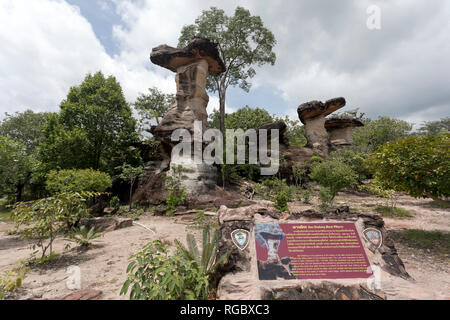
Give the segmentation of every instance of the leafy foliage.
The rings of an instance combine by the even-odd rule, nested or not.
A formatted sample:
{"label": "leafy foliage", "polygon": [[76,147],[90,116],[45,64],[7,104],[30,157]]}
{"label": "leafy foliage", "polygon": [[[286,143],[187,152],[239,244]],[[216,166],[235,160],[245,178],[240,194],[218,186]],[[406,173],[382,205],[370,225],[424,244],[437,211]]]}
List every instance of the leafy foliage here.
{"label": "leafy foliage", "polygon": [[5,117],[0,124],[0,136],[4,136],[9,138],[16,142],[20,143],[25,146],[26,151],[28,155],[33,154],[39,144],[42,140],[42,128],[47,122],[48,113],[36,113],[31,110],[25,110],[27,111],[11,114],[5,113]]}
{"label": "leafy foliage", "polygon": [[187,244],[188,244],[187,249],[183,244],[176,240],[176,244],[179,251],[183,254],[186,259],[191,261],[195,261],[200,269],[208,276],[212,275],[216,271],[217,267],[223,263],[227,258],[227,254],[223,255],[217,259],[216,258],[219,243],[220,239],[220,231],[216,229],[212,235],[210,231],[211,229],[209,225],[206,225],[203,229],[202,248],[201,255],[198,247],[195,238],[192,234],[188,234],[186,238]]}
{"label": "leafy foliage", "polygon": [[90,168],[103,171],[113,175],[116,167],[124,162],[136,164],[140,161],[138,151],[130,147],[138,138],[136,131],[136,122],[132,116],[131,108],[126,101],[119,83],[111,76],[105,78],[101,71],[94,74],[88,74],[80,85],[71,88],[66,99],[60,104],[61,112],[50,119],[44,131],[44,140],[41,146],[40,154],[44,162],[49,164],[50,169],[81,169]]}
{"label": "leafy foliage", "polygon": [[436,121],[433,121],[425,122],[422,127],[417,130],[421,133],[426,134],[437,134],[441,132],[448,131],[446,132],[450,131],[450,117],[446,117]]}
{"label": "leafy foliage", "polygon": [[15,141],[8,137],[0,136],[0,194],[4,194],[10,196],[14,196],[17,202],[22,200],[22,193],[25,186],[32,178],[32,174],[38,164],[33,156],[28,154],[26,146],[24,144]]}
{"label": "leafy foliage", "polygon": [[137,98],[134,104],[135,109],[137,110],[141,118],[140,121],[140,126],[144,128],[148,131],[152,123],[156,122],[157,125],[175,99],[175,94],[165,94],[161,92],[157,87],[153,87],[148,89],[149,92],[147,94],[141,93]]}
{"label": "leafy foliage", "polygon": [[341,149],[331,153],[330,157],[338,160],[348,165],[357,175],[357,179],[359,183],[367,179],[371,175],[370,171],[363,161],[368,158],[367,154],[363,153],[354,152],[348,149]]}
{"label": "leafy foliage", "polygon": [[331,206],[334,199],[338,192],[344,188],[348,188],[354,186],[357,181],[357,176],[350,166],[339,160],[329,158],[313,166],[311,172],[310,177],[315,180],[323,187],[327,188],[330,194],[329,202]]}
{"label": "leafy foliage", "polygon": [[92,193],[60,193],[55,196],[28,202],[16,203],[11,215],[15,223],[17,228],[22,225],[27,226],[21,231],[21,236],[28,240],[36,240],[32,248],[40,247],[42,252],[42,257],[45,257],[48,248],[51,255],[53,242],[58,234],[68,230],[80,220],[86,213],[85,201],[96,194]]}
{"label": "leafy foliage", "polygon": [[184,47],[196,36],[207,38],[218,44],[218,48],[219,54],[225,65],[226,71],[220,75],[207,77],[207,89],[212,92],[217,92],[219,96],[220,106],[220,129],[224,133],[225,125],[225,104],[226,92],[229,86],[238,86],[244,90],[249,91],[251,85],[248,80],[254,76],[256,72],[253,66],[256,65],[260,66],[267,63],[274,64],[276,59],[275,53],[272,50],[276,43],[275,36],[264,26],[260,16],[252,16],[249,11],[241,7],[236,8],[233,16],[227,16],[223,10],[211,6],[210,10],[206,10],[196,19],[194,24],[184,26],[181,32],[178,45],[180,47]]}
{"label": "leafy foliage", "polygon": [[0,300],[3,300],[6,296],[6,294],[11,293],[21,286],[24,279],[25,279],[27,268],[22,266],[20,267],[9,270],[3,271],[0,272]]}
{"label": "leafy foliage", "polygon": [[381,116],[376,120],[372,120],[366,119],[363,127],[354,128],[353,133],[353,138],[357,150],[361,152],[372,152],[385,143],[406,137],[412,129],[412,125],[405,121],[391,118],[385,116]]}
{"label": "leafy foliage", "polygon": [[367,159],[366,163],[375,173],[375,177],[382,183],[384,188],[398,191],[405,192],[414,197],[429,197],[438,201],[442,198],[450,196],[450,133],[443,133],[438,135],[434,135],[411,137],[395,141],[387,144],[381,147]]}
{"label": "leafy foliage", "polygon": [[103,192],[112,185],[110,176],[106,173],[90,169],[86,169],[82,170],[61,170],[59,171],[53,170],[47,175],[46,188],[51,194],[62,193],[91,192]]}
{"label": "leafy foliage", "polygon": [[184,172],[188,171],[180,165],[176,166],[172,166],[171,173],[166,176],[165,183],[167,187],[169,192],[169,196],[165,200],[168,206],[169,206],[168,215],[174,214],[176,206],[180,205],[184,203],[186,199],[187,192],[185,187],[181,185],[181,180]]}
{"label": "leafy foliage", "polygon": [[206,273],[195,260],[187,259],[185,254],[178,251],[170,255],[170,245],[164,244],[159,240],[155,240],[148,243],[142,250],[131,257],[132,260],[127,268],[128,278],[123,285],[120,294],[125,295],[130,290],[130,300],[185,300],[206,299],[209,293],[210,287],[209,277]]}
{"label": "leafy foliage", "polygon": [[120,167],[115,168],[119,169],[121,173],[120,173],[119,177],[124,180],[129,182],[130,183],[129,204],[129,208],[131,211],[132,201],[132,193],[134,185],[137,179],[138,179],[142,176],[144,172],[144,168],[142,166],[136,167],[134,167],[130,165],[125,163]]}

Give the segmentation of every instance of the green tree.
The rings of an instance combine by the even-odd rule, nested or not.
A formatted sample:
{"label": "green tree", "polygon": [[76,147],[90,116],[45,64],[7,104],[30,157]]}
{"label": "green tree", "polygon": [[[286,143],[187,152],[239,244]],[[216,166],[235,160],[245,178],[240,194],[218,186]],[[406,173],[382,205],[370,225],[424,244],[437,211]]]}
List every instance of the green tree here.
{"label": "green tree", "polygon": [[412,129],[412,125],[405,121],[397,119],[393,119],[385,116],[381,116],[376,120],[366,120],[364,127],[353,128],[353,138],[357,150],[363,152],[372,152],[385,143],[406,137]]}
{"label": "green tree", "polygon": [[169,107],[174,102],[175,98],[175,94],[165,94],[163,93],[155,87],[148,89],[149,93],[141,93],[137,98],[134,104],[135,109],[137,110],[141,118],[140,121],[141,128],[143,128],[148,131],[152,121],[154,121],[159,125],[160,120],[164,115]]}
{"label": "green tree", "polygon": [[385,189],[393,189],[397,191],[405,192],[414,197],[429,197],[440,203],[448,206],[448,202],[442,199],[450,196],[450,132],[434,135],[411,137],[395,141],[387,144],[381,147],[366,160],[367,165],[375,172],[375,178],[382,183]]}
{"label": "green tree", "polygon": [[218,93],[220,104],[220,129],[223,134],[225,131],[225,108],[226,92],[229,86],[238,86],[248,92],[251,86],[249,79],[253,77],[256,73],[254,65],[261,66],[267,63],[274,64],[276,59],[275,53],[272,50],[276,43],[275,38],[271,31],[264,27],[262,20],[259,16],[252,16],[249,11],[241,7],[236,8],[233,16],[227,16],[224,11],[215,7],[211,7],[210,10],[206,10],[196,19],[194,24],[183,26],[178,45],[180,47],[184,47],[196,36],[207,38],[218,44],[218,50],[226,68],[225,72],[217,76],[210,76],[207,80],[207,89],[212,92]]}
{"label": "green tree", "polygon": [[37,166],[37,162],[33,157],[28,154],[26,146],[7,137],[0,136],[0,193],[15,197],[15,201],[21,201],[24,188],[32,177],[33,170]]}
{"label": "green tree", "polygon": [[61,170],[59,171],[53,170],[47,175],[46,188],[52,194],[60,193],[89,192],[103,192],[112,185],[110,176],[106,173],[90,169],[84,169],[80,170]]}
{"label": "green tree", "polygon": [[143,175],[144,171],[143,167],[134,167],[126,163],[121,166],[117,168],[121,172],[119,176],[122,179],[130,183],[129,203],[129,207],[130,211],[132,207],[132,195],[133,187],[137,179],[141,177]]}
{"label": "green tree", "polygon": [[[264,109],[258,108],[250,108],[249,106],[245,106],[230,114],[226,114],[225,121],[225,129],[242,129],[245,131],[249,129],[256,129],[262,126],[273,122],[274,120],[272,116]],[[219,129],[220,123],[220,112],[216,109],[209,116],[210,120],[209,122],[212,127]]]}
{"label": "green tree", "polygon": [[14,114],[5,113],[5,118],[0,124],[0,136],[5,136],[15,141],[23,144],[26,148],[28,154],[34,153],[36,149],[43,137],[42,132],[42,128],[47,122],[48,113],[35,113],[31,110],[27,110],[23,112],[17,112]]}
{"label": "green tree", "polygon": [[140,160],[138,151],[131,147],[133,143],[137,141],[138,137],[136,130],[136,121],[132,116],[131,108],[126,101],[120,85],[113,76],[105,77],[100,71],[95,74],[88,74],[80,85],[71,88],[66,99],[60,104],[61,112],[57,117],[52,119],[45,130],[45,138],[40,153],[43,158],[53,164],[53,169],[79,169],[90,168],[114,174],[114,168],[125,162],[138,164]]}
{"label": "green tree", "polygon": [[437,134],[442,131],[450,131],[450,117],[446,117],[436,121],[433,121],[425,122],[422,127],[417,130],[421,133],[428,134]]}

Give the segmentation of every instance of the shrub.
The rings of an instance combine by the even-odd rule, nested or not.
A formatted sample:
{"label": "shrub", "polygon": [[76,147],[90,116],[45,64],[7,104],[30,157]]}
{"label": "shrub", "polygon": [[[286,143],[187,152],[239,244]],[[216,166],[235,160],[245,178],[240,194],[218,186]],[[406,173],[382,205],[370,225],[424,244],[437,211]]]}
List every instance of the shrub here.
{"label": "shrub", "polygon": [[201,269],[196,261],[187,259],[183,253],[177,251],[175,254],[170,255],[170,245],[164,244],[159,240],[155,240],[148,243],[142,250],[131,257],[133,259],[127,267],[128,278],[123,285],[120,294],[125,295],[130,289],[130,300],[167,300],[206,299],[209,293],[210,285],[209,278],[204,269]]}
{"label": "shrub", "polygon": [[58,234],[64,231],[70,230],[86,213],[86,200],[96,194],[93,193],[62,193],[51,197],[23,203],[16,204],[11,215],[15,223],[17,228],[22,225],[28,226],[21,231],[21,236],[29,240],[37,240],[32,246],[33,249],[40,247],[42,251],[42,258],[45,257],[48,248],[52,254],[52,244]]}
{"label": "shrub", "polygon": [[310,177],[315,180],[323,187],[327,188],[330,193],[331,200],[330,198],[329,204],[331,205],[335,197],[340,190],[351,187],[357,183],[357,174],[352,170],[350,166],[337,159],[333,159],[329,158],[320,163],[314,165],[311,172]]}
{"label": "shrub", "polygon": [[5,298],[6,294],[11,293],[21,286],[26,274],[27,270],[25,267],[13,268],[15,269],[0,272],[0,300],[3,300]]}
{"label": "shrub", "polygon": [[288,202],[290,198],[289,194],[285,191],[282,191],[276,195],[274,199],[275,201],[275,208],[283,212],[289,210],[288,206]]}
{"label": "shrub", "polygon": [[414,197],[429,197],[442,204],[449,205],[443,198],[450,197],[450,132],[435,135],[411,137],[395,141],[382,146],[366,160],[367,165],[375,172],[375,176],[383,185],[387,189],[394,189],[397,191],[405,192]]}
{"label": "shrub", "polygon": [[110,176],[106,173],[90,169],[85,169],[83,170],[62,170],[58,171],[54,170],[49,173],[46,182],[46,188],[51,194],[62,193],[89,192],[103,192],[112,185]]}
{"label": "shrub", "polygon": [[410,211],[406,210],[402,208],[398,208],[389,206],[377,205],[379,206],[375,207],[375,211],[381,214],[382,216],[386,217],[402,219],[406,218],[410,218],[414,216],[414,213]]}
{"label": "shrub", "polygon": [[346,149],[341,149],[331,153],[330,158],[337,159],[346,164],[357,174],[357,179],[359,183],[367,179],[371,174],[369,169],[364,162],[367,158],[367,154],[363,153],[356,153],[350,150]]}
{"label": "shrub", "polygon": [[187,192],[185,187],[181,186],[182,173],[188,171],[180,165],[172,167],[172,173],[166,176],[165,182],[169,192],[169,196],[165,200],[169,208],[168,213],[169,215],[174,213],[176,206],[180,205],[184,203],[186,199]]}
{"label": "shrub", "polygon": [[325,187],[321,187],[318,194],[320,202],[320,209],[323,211],[327,210],[332,204],[332,202],[334,198],[333,194],[329,188]]}

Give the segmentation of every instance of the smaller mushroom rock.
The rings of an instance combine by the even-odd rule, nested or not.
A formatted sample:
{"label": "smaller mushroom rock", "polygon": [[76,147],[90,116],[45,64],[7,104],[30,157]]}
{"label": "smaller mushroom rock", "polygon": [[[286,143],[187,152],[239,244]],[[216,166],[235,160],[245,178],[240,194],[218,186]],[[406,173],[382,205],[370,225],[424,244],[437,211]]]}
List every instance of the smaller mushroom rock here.
{"label": "smaller mushroom rock", "polygon": [[353,145],[352,132],[352,127],[360,127],[365,125],[361,121],[352,117],[345,116],[347,117],[335,117],[326,119],[325,123],[325,127],[329,135],[329,139],[331,144],[335,149],[344,148]]}
{"label": "smaller mushroom rock", "polygon": [[323,103],[319,101],[313,101],[302,104],[299,106],[297,112],[301,121],[305,126],[306,130],[307,146],[312,148],[321,150],[324,154],[328,154],[328,134],[325,128],[325,117],[335,111],[345,106],[346,102],[343,97],[331,99]]}

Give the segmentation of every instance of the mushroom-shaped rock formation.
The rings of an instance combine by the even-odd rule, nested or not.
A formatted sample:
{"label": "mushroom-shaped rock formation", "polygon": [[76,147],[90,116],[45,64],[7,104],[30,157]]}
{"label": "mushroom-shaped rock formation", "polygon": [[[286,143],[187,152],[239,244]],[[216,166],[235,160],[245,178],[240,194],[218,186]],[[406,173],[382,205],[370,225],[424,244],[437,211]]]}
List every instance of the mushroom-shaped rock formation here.
{"label": "mushroom-shaped rock formation", "polygon": [[160,123],[151,130],[154,136],[161,141],[167,157],[170,157],[170,166],[172,170],[176,166],[181,165],[188,170],[183,176],[182,184],[187,187],[190,194],[202,193],[216,184],[216,169],[212,165],[194,163],[193,155],[171,155],[172,148],[180,142],[171,140],[172,132],[177,129],[185,129],[190,132],[192,144],[198,146],[203,144],[194,142],[197,137],[201,138],[202,134],[194,135],[194,122],[199,121],[202,125],[195,127],[195,132],[203,132],[208,128],[206,108],[209,100],[205,90],[207,77],[211,74],[215,75],[225,71],[225,66],[219,55],[216,45],[207,39],[195,38],[184,48],[180,49],[162,45],[153,49],[150,58],[153,63],[176,72],[176,100],[169,108]]}
{"label": "mushroom-shaped rock formation", "polygon": [[306,130],[307,146],[312,148],[321,150],[324,154],[328,154],[328,134],[325,128],[325,117],[335,111],[345,106],[346,102],[343,97],[331,99],[323,103],[319,101],[312,101],[300,105],[297,110],[299,117],[302,123],[305,124]]}
{"label": "mushroom-shaped rock formation", "polygon": [[334,117],[326,119],[325,123],[325,127],[329,135],[329,139],[332,146],[335,149],[345,148],[353,145],[352,132],[353,127],[360,127],[365,125],[361,121],[352,117],[346,116],[344,117]]}

